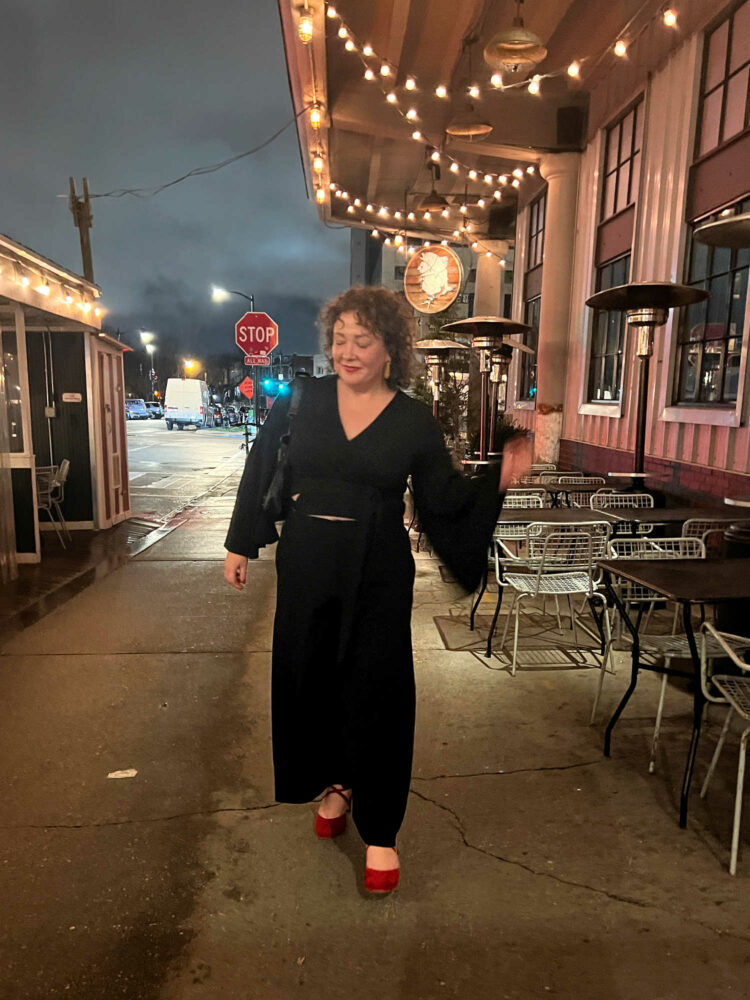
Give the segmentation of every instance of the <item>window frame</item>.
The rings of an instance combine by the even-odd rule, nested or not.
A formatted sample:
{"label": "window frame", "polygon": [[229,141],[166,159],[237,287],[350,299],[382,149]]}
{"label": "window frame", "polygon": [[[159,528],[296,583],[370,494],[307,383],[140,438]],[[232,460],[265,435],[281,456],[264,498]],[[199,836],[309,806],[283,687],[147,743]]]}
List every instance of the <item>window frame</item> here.
{"label": "window frame", "polygon": [[[605,412],[614,407],[621,408],[625,391],[625,372],[627,353],[627,325],[625,313],[617,310],[593,310],[589,332],[586,374],[586,380],[584,384],[585,405],[605,408]],[[620,346],[617,353],[620,357],[618,387],[618,395],[611,399],[597,399],[592,396],[593,367],[598,359],[602,362],[611,355],[605,352],[595,357],[594,349],[599,319],[601,315],[608,316],[616,316],[618,320],[618,338]],[[627,275],[624,283],[628,282],[632,273],[633,260],[632,249],[593,268],[595,292],[615,285],[602,285],[600,280],[602,272],[607,268],[612,267],[627,259]]]}
{"label": "window frame", "polygon": [[[713,155],[727,145],[736,140],[750,129],[750,72],[746,89],[744,123],[742,128],[729,137],[723,137],[729,81],[737,76],[750,66],[750,57],[734,70],[730,70],[731,51],[734,34],[734,20],[737,13],[748,0],[737,0],[730,9],[705,30],[695,133],[695,139],[693,160],[694,164]],[[722,87],[722,96],[719,114],[719,123],[718,140],[715,145],[701,152],[704,106],[707,98],[713,94]],[[722,77],[710,90],[706,91],[706,81],[709,65],[711,38],[727,24],[727,36]]]}
{"label": "window frame", "polygon": [[[645,95],[642,91],[609,123],[602,128],[603,137],[601,167],[601,187],[599,195],[597,229],[637,203],[637,195],[640,191],[640,178],[643,161],[643,145],[645,122]],[[622,124],[631,113],[634,114],[629,155],[621,161]],[[621,172],[625,164],[629,164],[628,177],[628,199],[623,207],[617,209],[617,204]],[[610,135],[618,128],[618,148],[615,166],[612,170],[607,171]],[[607,191],[607,179],[614,174],[616,175],[613,199],[613,211],[605,215],[605,207]],[[638,179],[636,198],[632,197],[634,174]],[[641,130],[640,143],[636,150],[635,145],[640,121]],[[638,170],[633,171],[633,162],[637,155]]]}

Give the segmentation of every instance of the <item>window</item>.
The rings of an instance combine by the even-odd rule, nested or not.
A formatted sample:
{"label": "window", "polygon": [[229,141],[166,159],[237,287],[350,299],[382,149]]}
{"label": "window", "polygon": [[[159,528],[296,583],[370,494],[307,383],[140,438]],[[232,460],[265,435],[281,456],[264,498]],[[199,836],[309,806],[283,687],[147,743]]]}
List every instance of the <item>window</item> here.
{"label": "window", "polygon": [[700,120],[697,155],[702,156],[745,129],[750,121],[750,0],[746,0],[707,36],[705,45]]}
{"label": "window", "polygon": [[545,217],[546,213],[546,192],[529,206],[529,249],[526,270],[530,270],[543,263]]}
{"label": "window", "polygon": [[[624,311],[596,311],[594,315],[592,343],[590,361],[588,399],[593,402],[615,402],[619,400],[621,392],[623,354],[626,322]],[[598,268],[596,274],[596,291],[628,283],[630,266],[630,253],[629,253]]]}
{"label": "window", "polygon": [[600,222],[620,212],[636,201],[639,187],[640,161],[643,127],[643,102],[640,98],[638,103],[630,109],[606,130],[602,206]]}
{"label": "window", "polygon": [[0,363],[2,363],[5,387],[10,453],[23,453],[24,449],[22,419],[22,407],[20,389],[19,364],[18,360],[16,336],[15,331],[0,331]]}
{"label": "window", "polygon": [[[521,359],[520,363],[519,400],[535,400],[537,389],[537,360],[536,353],[532,355],[524,353],[520,355]],[[538,332],[541,300],[539,296],[526,302],[524,322],[533,328],[523,336],[523,343],[536,352],[538,348]]]}
{"label": "window", "polygon": [[[708,300],[684,309],[678,332],[677,381],[674,401],[678,403],[730,404],[737,401],[742,334],[747,301],[750,248],[739,250],[709,246],[692,241],[688,266],[687,283],[707,290],[711,293]],[[750,198],[734,207],[735,212],[750,212]]]}

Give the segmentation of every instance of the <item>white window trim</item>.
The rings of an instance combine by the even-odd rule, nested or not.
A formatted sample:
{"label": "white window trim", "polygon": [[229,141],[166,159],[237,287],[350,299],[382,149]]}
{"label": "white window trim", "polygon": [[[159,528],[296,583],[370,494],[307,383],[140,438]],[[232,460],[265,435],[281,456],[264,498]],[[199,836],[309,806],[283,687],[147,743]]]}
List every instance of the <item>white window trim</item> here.
{"label": "white window trim", "polygon": [[579,406],[578,413],[584,415],[601,416],[618,419],[623,416],[622,400],[608,402],[589,402],[583,403]]}

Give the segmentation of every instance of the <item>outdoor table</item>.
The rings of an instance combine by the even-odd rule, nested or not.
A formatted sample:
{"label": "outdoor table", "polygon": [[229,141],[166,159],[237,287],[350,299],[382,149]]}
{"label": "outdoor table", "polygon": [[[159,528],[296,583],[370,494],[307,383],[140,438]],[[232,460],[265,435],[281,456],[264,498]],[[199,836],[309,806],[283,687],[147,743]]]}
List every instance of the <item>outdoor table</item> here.
{"label": "outdoor table", "polygon": [[552,507],[554,508],[503,508],[498,519],[498,523],[527,523],[538,522],[548,524],[555,524],[596,522],[613,524],[618,522],[617,512],[578,508]]}
{"label": "outdoor table", "polygon": [[[705,701],[700,682],[700,659],[691,620],[692,605],[719,604],[739,600],[750,600],[750,559],[715,560],[693,559],[661,561],[630,559],[599,560],[608,595],[618,610],[633,640],[630,683],[608,724],[605,732],[604,755],[611,756],[611,739],[613,730],[636,687],[639,670],[693,678],[693,729],[684,772],[680,800],[680,825],[683,829],[687,823],[688,799],[698,744]],[[675,669],[640,663],[638,632],[612,584],[613,575],[649,589],[682,606],[683,622],[693,664],[693,671],[689,673]]]}
{"label": "outdoor table", "polygon": [[750,508],[750,494],[738,497],[724,497],[724,503],[731,506],[746,507]]}
{"label": "outdoor table", "polygon": [[538,490],[542,489],[550,495],[553,507],[560,507],[560,498],[561,494],[565,494],[566,498],[566,503],[569,507],[569,499],[568,495],[570,491],[588,493],[592,494],[599,491],[604,488],[602,484],[578,483],[572,484],[562,484],[555,480],[548,480],[550,481],[540,482],[533,487]]}
{"label": "outdoor table", "polygon": [[635,534],[639,525],[682,525],[685,521],[695,518],[702,520],[719,521],[726,522],[727,526],[733,521],[737,521],[737,515],[732,515],[726,507],[684,507],[662,508],[616,508],[609,511],[621,522],[629,522],[631,533]]}

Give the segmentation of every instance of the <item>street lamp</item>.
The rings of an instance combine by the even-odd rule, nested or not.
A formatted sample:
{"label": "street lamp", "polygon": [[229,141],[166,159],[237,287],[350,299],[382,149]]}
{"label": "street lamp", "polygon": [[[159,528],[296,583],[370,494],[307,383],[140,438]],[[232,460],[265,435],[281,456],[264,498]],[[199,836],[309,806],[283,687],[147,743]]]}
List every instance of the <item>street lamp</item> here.
{"label": "street lamp", "polygon": [[251,309],[254,310],[254,297],[252,293],[248,295],[240,291],[228,290],[220,286],[211,285],[211,297],[214,302],[223,302],[227,301],[230,295],[237,295],[245,299],[250,302]]}
{"label": "street lamp", "polygon": [[192,359],[184,359],[183,364],[186,372],[191,372],[194,367],[196,366],[197,362]]}

